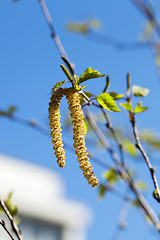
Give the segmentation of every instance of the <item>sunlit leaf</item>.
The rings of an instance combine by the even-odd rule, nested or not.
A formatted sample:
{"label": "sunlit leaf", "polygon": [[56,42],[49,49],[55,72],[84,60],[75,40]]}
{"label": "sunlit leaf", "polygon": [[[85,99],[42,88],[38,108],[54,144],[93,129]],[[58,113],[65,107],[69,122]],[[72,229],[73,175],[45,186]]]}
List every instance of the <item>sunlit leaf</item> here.
{"label": "sunlit leaf", "polygon": [[154,21],[150,20],[148,22],[147,20],[145,27],[144,26],[144,30],[142,34],[142,35],[145,40],[148,40],[151,36],[156,27]]}
{"label": "sunlit leaf", "polygon": [[132,94],[137,97],[144,97],[148,95],[149,91],[149,89],[140,87],[140,86],[135,85],[133,86],[132,87]]}
{"label": "sunlit leaf", "polygon": [[108,93],[103,93],[99,95],[96,97],[96,98],[99,104],[106,109],[110,111],[117,112],[121,112],[121,111],[117,106],[115,101],[112,96]]}
{"label": "sunlit leaf", "polygon": [[87,22],[82,22],[76,23],[77,22],[73,23],[68,23],[67,25],[67,29],[72,32],[77,32],[83,34],[87,34],[89,31],[89,24],[88,26]]}
{"label": "sunlit leaf", "polygon": [[52,89],[52,92],[56,91],[56,90],[62,86],[63,84],[67,82],[68,81],[64,81],[63,79],[63,81],[56,83]]}
{"label": "sunlit leaf", "polygon": [[120,105],[128,111],[131,112],[132,111],[132,107],[131,103],[125,102],[127,103],[120,103]]}
{"label": "sunlit leaf", "polygon": [[97,71],[98,70],[93,70],[93,69],[89,67],[89,69],[88,67],[82,75],[81,75],[76,84],[79,85],[81,83],[90,79],[99,78],[105,76],[105,74],[102,74]]}
{"label": "sunlit leaf", "polygon": [[122,141],[122,144],[125,151],[127,153],[132,157],[137,157],[138,153],[138,152],[133,142],[129,141],[129,140],[124,138]]}
{"label": "sunlit leaf", "polygon": [[107,190],[107,187],[105,185],[101,184],[99,184],[99,197],[100,199],[103,198]]}
{"label": "sunlit leaf", "polygon": [[148,145],[149,143],[149,146],[154,148],[156,149],[160,149],[160,137],[157,133],[152,131],[153,130],[145,130],[140,132],[140,136],[141,140],[147,143]]}
{"label": "sunlit leaf", "polygon": [[136,181],[138,182],[135,182],[136,187],[141,190],[146,191],[147,189],[147,184],[145,182],[141,181]]}
{"label": "sunlit leaf", "polygon": [[10,106],[8,110],[8,113],[12,114],[12,113],[16,111],[16,107],[14,106]]}
{"label": "sunlit leaf", "polygon": [[93,18],[91,19],[89,19],[88,22],[90,28],[97,30],[101,28],[101,21],[99,19]]}
{"label": "sunlit leaf", "polygon": [[109,182],[109,183],[113,183],[117,182],[118,179],[116,170],[113,168],[112,168],[108,170],[103,173],[103,178]]}
{"label": "sunlit leaf", "polygon": [[115,92],[109,92],[109,93],[115,101],[116,100],[123,98],[125,96],[123,94],[119,94]]}
{"label": "sunlit leaf", "polygon": [[149,108],[147,107],[143,107],[140,102],[135,108],[134,110],[134,114],[140,113],[145,111]]}
{"label": "sunlit leaf", "polygon": [[[15,204],[12,200],[12,193],[13,192],[9,193],[7,197],[4,201],[5,204],[11,215],[14,216],[17,214],[17,210],[18,210],[16,205]],[[0,206],[0,211],[3,212],[2,206],[1,208]]]}

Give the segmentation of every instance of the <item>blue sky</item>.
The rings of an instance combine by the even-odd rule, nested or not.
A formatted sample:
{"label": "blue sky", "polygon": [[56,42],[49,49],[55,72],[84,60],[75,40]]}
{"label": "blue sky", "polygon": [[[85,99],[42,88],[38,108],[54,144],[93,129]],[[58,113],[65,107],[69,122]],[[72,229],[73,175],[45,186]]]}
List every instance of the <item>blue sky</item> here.
{"label": "blue sky", "polygon": [[[137,117],[138,127],[148,127],[160,132],[159,101],[160,80],[158,78],[153,55],[150,50],[144,49],[123,51],[115,49],[106,45],[97,43],[82,36],[70,33],[66,29],[67,22],[72,21],[81,21],[92,16],[98,19],[102,22],[101,32],[127,42],[137,40],[144,28],[145,22],[143,17],[132,4],[128,0],[120,1],[107,1],[103,0],[97,1],[81,1],[75,2],[71,0],[65,1],[55,1],[48,0],[46,2],[53,20],[56,31],[62,41],[70,60],[76,65],[76,74],[81,75],[86,68],[90,67],[97,69],[101,72],[110,76],[111,85],[110,90],[124,93],[126,89],[126,75],[128,71],[131,74],[132,84],[137,84],[150,89],[150,94],[144,101],[144,105],[150,106],[148,110]],[[9,106],[13,105],[17,107],[17,115],[28,120],[34,118],[43,126],[48,128],[48,110],[49,94],[53,86],[56,82],[66,79],[59,66],[62,62],[56,47],[51,39],[49,30],[39,5],[38,1],[22,0],[15,4],[10,0],[0,1],[0,29],[1,33],[0,56],[0,108],[5,109]],[[9,120],[0,118],[0,152],[6,154],[49,167],[61,174],[67,186],[67,196],[76,200],[82,201],[90,206],[94,215],[94,221],[87,234],[87,240],[107,239],[111,239],[116,226],[117,220],[122,203],[118,198],[109,194],[101,201],[97,200],[98,193],[98,189],[91,189],[83,178],[76,162],[76,158],[74,154],[67,152],[67,163],[65,169],[59,169],[54,156],[50,139],[31,129],[9,121]],[[156,239],[155,232],[147,227],[144,220],[143,215],[132,207],[127,218],[128,224],[127,230],[122,233],[121,239],[133,239],[142,237],[147,240],[152,240]],[[142,161],[136,164],[129,159],[129,164],[139,169],[139,178],[146,180],[149,184],[149,193],[146,197],[158,212],[159,205],[150,197],[153,185],[146,167]],[[102,91],[105,84],[105,78],[88,81],[85,89],[99,95]],[[115,125],[125,124],[129,127],[126,111],[120,116],[116,114],[110,114]],[[94,163],[94,169],[101,181],[103,169]],[[155,1],[154,4],[158,15],[160,11],[160,4]],[[65,102],[62,108],[63,116],[66,110]],[[97,152],[99,157],[106,157],[102,152]],[[68,141],[72,137],[64,135],[64,139]],[[153,159],[153,164],[158,165],[157,159]],[[108,154],[107,161],[110,161]]]}

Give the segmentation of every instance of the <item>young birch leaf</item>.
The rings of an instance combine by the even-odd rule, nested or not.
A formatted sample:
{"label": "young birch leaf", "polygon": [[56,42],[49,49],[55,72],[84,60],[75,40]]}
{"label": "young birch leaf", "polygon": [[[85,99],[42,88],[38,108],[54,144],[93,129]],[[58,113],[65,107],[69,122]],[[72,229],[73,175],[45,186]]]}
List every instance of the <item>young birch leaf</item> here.
{"label": "young birch leaf", "polygon": [[134,112],[134,114],[143,112],[147,110],[148,108],[149,107],[145,107],[141,106],[141,103],[140,103],[135,107]]}
{"label": "young birch leaf", "polygon": [[140,87],[140,86],[135,85],[133,86],[132,87],[132,94],[137,97],[144,97],[148,95],[149,91],[149,89]]}
{"label": "young birch leaf", "polygon": [[52,89],[52,92],[56,91],[56,90],[62,86],[63,84],[67,82],[68,81],[64,81],[63,79],[63,81],[56,83]]}
{"label": "young birch leaf", "polygon": [[106,109],[110,111],[117,112],[121,112],[121,111],[117,106],[115,101],[112,96],[108,93],[103,93],[99,95],[96,97],[96,98],[99,104]]}
{"label": "young birch leaf", "polygon": [[125,96],[123,94],[119,94],[115,92],[109,92],[109,93],[115,101],[116,100],[123,98]]}
{"label": "young birch leaf", "polygon": [[99,199],[102,199],[104,196],[107,190],[106,186],[102,184],[99,184]]}
{"label": "young birch leaf", "polygon": [[131,103],[127,103],[129,102],[125,103],[120,103],[120,105],[128,111],[131,112],[132,111],[132,107]]}
{"label": "young birch leaf", "polygon": [[89,69],[88,67],[85,71],[80,77],[77,82],[77,86],[78,85],[81,83],[90,79],[97,78],[105,76],[105,74],[102,74],[97,71],[98,70],[93,70],[93,69],[89,67]]}

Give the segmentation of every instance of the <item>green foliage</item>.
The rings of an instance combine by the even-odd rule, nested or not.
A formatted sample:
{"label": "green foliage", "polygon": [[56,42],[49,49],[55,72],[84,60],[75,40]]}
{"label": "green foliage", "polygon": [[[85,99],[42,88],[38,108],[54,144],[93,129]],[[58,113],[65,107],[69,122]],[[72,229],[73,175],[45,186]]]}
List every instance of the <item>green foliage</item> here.
{"label": "green foliage", "polygon": [[132,94],[137,97],[144,97],[148,95],[149,91],[149,89],[140,87],[140,86],[135,85],[133,86],[132,87]]}
{"label": "green foliage", "polygon": [[156,133],[151,130],[144,130],[140,132],[140,136],[141,140],[145,142],[151,147],[156,149],[160,149],[160,137],[156,134],[158,133]]}
{"label": "green foliage", "polygon": [[134,200],[133,202],[132,200],[132,206],[137,207],[141,206],[140,205],[139,201],[138,200]]}
{"label": "green foliage", "polygon": [[16,107],[15,106],[11,106],[5,111],[1,110],[0,112],[0,116],[7,116],[11,117],[16,110]]}
{"label": "green foliage", "polygon": [[106,193],[107,189],[107,187],[103,184],[99,184],[99,189],[98,187],[99,191],[99,199],[102,199]]}
{"label": "green foliage", "polygon": [[83,34],[87,34],[89,31],[89,27],[86,22],[80,22],[78,23],[68,23],[67,26],[67,30],[74,32],[77,32]]}
{"label": "green foliage", "polygon": [[134,144],[134,143],[127,139],[123,138],[122,143],[124,149],[126,153],[130,155],[130,156],[135,158],[136,156],[137,158],[138,152]]}
{"label": "green foliage", "polygon": [[143,33],[142,34],[142,38],[144,38],[144,40],[149,40],[149,39],[152,35],[156,27],[154,21],[150,20],[146,22]]}
{"label": "green foliage", "polygon": [[67,77],[70,82],[73,83],[73,79],[66,67],[62,64],[60,66]]}
{"label": "green foliage", "polygon": [[110,92],[109,91],[110,97],[111,95],[114,100],[118,100],[124,97],[124,95],[123,94],[119,94],[115,92]]}
{"label": "green foliage", "polygon": [[103,93],[99,95],[96,97],[96,98],[99,104],[106,109],[110,111],[117,112],[121,112],[121,111],[117,106],[115,101],[112,96],[108,93]]}
{"label": "green foliage", "polygon": [[56,90],[62,86],[63,84],[67,82],[68,81],[64,81],[63,79],[63,81],[56,83],[52,89],[52,92],[56,91]]}
{"label": "green foliage", "polygon": [[131,112],[132,110],[132,104],[127,102],[125,103],[120,103],[120,105],[128,111]]}
{"label": "green foliage", "polygon": [[101,23],[98,19],[94,18],[92,18],[86,21],[78,22],[71,22],[67,24],[67,29],[72,32],[76,32],[84,35],[90,32],[90,30],[96,30],[100,29],[101,25]]}
{"label": "green foliage", "polygon": [[116,183],[118,179],[117,173],[115,169],[113,168],[112,168],[108,170],[103,173],[103,178],[109,182],[110,183]]}
{"label": "green foliage", "polygon": [[[13,193],[11,192],[10,192],[4,202],[11,215],[14,217],[17,213],[17,209],[18,210],[16,205],[15,204],[14,202],[13,204],[12,197]],[[1,208],[0,206],[0,211],[3,212],[2,206]]]}
{"label": "green foliage", "polygon": [[159,200],[158,192],[156,188],[153,192],[153,197],[157,200]]}
{"label": "green foliage", "polygon": [[140,190],[144,191],[148,190],[146,189],[148,188],[146,183],[142,181],[139,181],[135,182],[136,187]]}
{"label": "green foliage", "polygon": [[93,70],[93,69],[89,67],[89,69],[88,67],[85,71],[80,77],[77,81],[76,84],[78,85],[85,81],[89,80],[90,79],[99,78],[105,76],[105,74],[102,74],[97,71],[98,70]]}
{"label": "green foliage", "polygon": [[143,107],[141,104],[141,102],[139,103],[138,104],[135,108],[134,110],[134,114],[140,113],[145,111],[149,108],[147,107]]}

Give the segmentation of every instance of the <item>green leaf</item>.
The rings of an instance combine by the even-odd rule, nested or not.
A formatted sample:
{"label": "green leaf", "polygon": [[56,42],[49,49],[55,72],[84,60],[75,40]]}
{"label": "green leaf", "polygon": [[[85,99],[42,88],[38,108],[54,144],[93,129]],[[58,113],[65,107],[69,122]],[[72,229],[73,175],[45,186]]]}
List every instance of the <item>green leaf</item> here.
{"label": "green leaf", "polygon": [[83,34],[87,34],[89,31],[89,27],[87,23],[88,22],[80,22],[76,23],[68,23],[67,26],[67,30],[74,32],[77,32]]}
{"label": "green leaf", "polygon": [[118,178],[117,177],[117,173],[115,169],[113,168],[112,168],[108,170],[103,173],[104,180],[105,178],[109,183],[113,183],[117,182]]}
{"label": "green leaf", "polygon": [[56,91],[56,90],[62,86],[63,84],[67,82],[68,81],[64,81],[63,79],[63,81],[56,83],[52,89],[52,92]]}
{"label": "green leaf", "polygon": [[16,107],[14,106],[10,106],[8,110],[8,113],[11,114],[16,111]]}
{"label": "green leaf", "polygon": [[160,149],[160,139],[159,135],[155,132],[154,132],[151,130],[144,130],[140,132],[140,136],[141,140],[148,144],[149,146],[156,149]]}
{"label": "green leaf", "polygon": [[115,101],[116,100],[123,98],[125,96],[123,94],[119,94],[115,92],[109,92],[109,93]]}
{"label": "green leaf", "polygon": [[141,106],[141,103],[140,103],[135,107],[134,112],[134,114],[140,113],[145,111],[149,108],[147,107],[145,107]]}
{"label": "green leaf", "polygon": [[136,181],[138,182],[135,182],[136,187],[141,190],[146,191],[147,189],[147,184],[145,182],[141,181]]}
{"label": "green leaf", "polygon": [[134,144],[132,143],[134,142],[129,141],[129,140],[124,138],[122,142],[123,147],[126,153],[127,153],[132,157],[137,157],[138,153],[138,152]]}
{"label": "green leaf", "polygon": [[132,94],[137,97],[144,97],[148,95],[149,91],[149,89],[140,87],[140,86],[135,85],[133,86],[132,87]]}
{"label": "green leaf", "polygon": [[133,200],[132,202],[132,206],[137,207],[141,206],[140,205],[139,201],[137,200]]}
{"label": "green leaf", "polygon": [[11,192],[10,192],[7,197],[5,201],[4,202],[9,211],[12,216],[15,216],[17,214],[17,210],[18,210],[16,205],[15,204],[14,202],[13,204],[12,197],[13,193]]}
{"label": "green leaf", "polygon": [[107,190],[106,186],[102,184],[99,184],[99,199],[102,199],[104,196]]}
{"label": "green leaf", "polygon": [[132,107],[131,103],[125,102],[127,103],[120,103],[120,105],[128,111],[131,112],[132,111]]}
{"label": "green leaf", "polygon": [[121,112],[121,111],[117,106],[115,101],[112,96],[108,93],[103,93],[99,95],[96,97],[96,98],[99,104],[106,109],[110,111],[117,112]]}
{"label": "green leaf", "polygon": [[89,69],[88,67],[82,75],[81,75],[76,84],[78,85],[83,82],[89,80],[89,79],[98,78],[105,76],[105,74],[102,74],[97,71],[98,70],[93,70],[93,69],[89,67]]}

